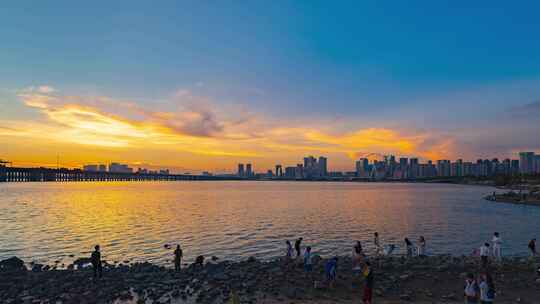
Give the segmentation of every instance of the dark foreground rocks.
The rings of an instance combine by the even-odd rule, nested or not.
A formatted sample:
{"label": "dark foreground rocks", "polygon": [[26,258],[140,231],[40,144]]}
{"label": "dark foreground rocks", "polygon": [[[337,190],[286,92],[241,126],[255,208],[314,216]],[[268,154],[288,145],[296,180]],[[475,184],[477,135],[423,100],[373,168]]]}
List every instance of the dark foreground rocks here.
{"label": "dark foreground rocks", "polygon": [[[337,282],[330,289],[324,278],[324,259],[317,258],[313,273],[307,274],[297,262],[271,261],[265,262],[252,258],[239,262],[220,261],[216,259],[201,266],[192,265],[177,273],[171,269],[147,263],[137,263],[126,265],[105,265],[102,279],[92,279],[92,268],[70,265],[65,269],[60,270],[36,264],[28,271],[21,259],[13,258],[0,262],[0,303],[115,303],[228,303],[232,291],[238,294],[243,303],[359,303],[362,295],[362,279],[359,273],[353,272],[350,257],[342,257],[339,261]],[[479,274],[478,259],[468,257],[434,256],[435,257],[406,259],[399,257],[388,257],[371,260],[375,273],[374,297],[378,303],[462,303],[463,281],[467,272]],[[540,281],[536,274],[536,261],[521,258],[506,259],[500,264],[491,266],[490,270],[494,277],[498,293],[497,303],[540,303]]]}

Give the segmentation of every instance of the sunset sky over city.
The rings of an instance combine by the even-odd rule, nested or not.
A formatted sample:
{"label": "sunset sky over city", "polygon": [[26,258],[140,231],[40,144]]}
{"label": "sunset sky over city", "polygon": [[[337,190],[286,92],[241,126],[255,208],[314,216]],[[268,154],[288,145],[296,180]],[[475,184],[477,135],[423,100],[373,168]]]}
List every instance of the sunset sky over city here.
{"label": "sunset sky over city", "polygon": [[266,171],[276,164],[295,165],[306,155],[327,156],[330,170],[353,170],[355,159],[371,153],[388,154],[432,160],[440,159],[515,158],[518,151],[540,151],[540,3],[524,1],[517,5],[501,1],[452,2],[452,7],[430,1],[385,2],[377,1],[235,1],[98,1],[85,2],[57,1],[53,4],[37,1],[11,1],[0,6],[0,157],[22,166],[56,166],[57,158],[62,166],[79,167],[87,163],[124,162],[132,166],[165,167],[177,172],[206,170],[218,172],[235,171],[237,163],[253,163],[256,171]]}

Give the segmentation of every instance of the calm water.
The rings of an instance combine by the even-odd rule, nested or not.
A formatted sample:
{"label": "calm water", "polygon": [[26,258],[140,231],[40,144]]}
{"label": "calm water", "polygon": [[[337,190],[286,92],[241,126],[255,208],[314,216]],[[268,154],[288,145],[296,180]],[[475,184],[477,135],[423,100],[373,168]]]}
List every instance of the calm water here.
{"label": "calm water", "polygon": [[101,244],[104,258],[109,261],[146,260],[162,264],[170,262],[172,250],[166,250],[163,245],[182,243],[188,262],[200,254],[235,260],[254,255],[264,259],[283,254],[284,240],[304,236],[304,244],[313,246],[314,251],[323,255],[338,254],[349,254],[354,240],[362,240],[367,250],[372,250],[372,235],[376,230],[380,233],[382,242],[402,245],[402,239],[406,236],[416,241],[419,235],[424,235],[428,243],[428,253],[468,254],[483,242],[490,239],[493,231],[501,231],[504,242],[503,253],[525,255],[527,241],[540,231],[540,208],[488,202],[481,199],[484,193],[492,192],[492,188],[453,185],[363,183],[266,182],[117,182],[85,183],[0,183],[0,259],[16,255],[28,261],[51,263],[57,259],[67,263],[73,260],[68,255],[87,256],[95,243]]}

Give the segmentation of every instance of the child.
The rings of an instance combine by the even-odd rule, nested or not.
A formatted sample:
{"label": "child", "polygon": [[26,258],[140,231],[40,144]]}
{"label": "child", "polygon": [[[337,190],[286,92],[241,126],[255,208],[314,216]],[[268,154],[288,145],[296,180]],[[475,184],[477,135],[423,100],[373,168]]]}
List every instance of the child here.
{"label": "child", "polygon": [[478,301],[478,286],[476,281],[474,278],[473,274],[468,273],[465,283],[464,293],[465,299],[465,303],[470,304],[476,304]]}
{"label": "child", "polygon": [[493,280],[489,273],[482,273],[480,279],[479,290],[480,288],[480,298],[481,304],[489,304],[493,303],[495,296],[495,288]]}
{"label": "child", "polygon": [[489,245],[490,247],[489,243],[485,242],[483,246],[480,247],[480,255],[482,268],[486,268],[488,265]]}

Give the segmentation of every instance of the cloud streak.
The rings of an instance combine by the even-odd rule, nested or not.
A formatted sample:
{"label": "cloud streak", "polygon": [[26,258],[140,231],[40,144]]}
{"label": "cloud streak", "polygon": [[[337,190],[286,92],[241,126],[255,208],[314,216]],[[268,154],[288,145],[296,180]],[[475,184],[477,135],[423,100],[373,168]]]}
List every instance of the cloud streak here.
{"label": "cloud streak", "polygon": [[[434,159],[453,156],[456,139],[448,135],[441,137],[440,133],[429,131],[413,131],[403,132],[398,129],[386,127],[359,128],[348,130],[337,129],[330,126],[322,127],[323,123],[289,122],[269,120],[252,113],[242,112],[226,113],[204,98],[195,97],[188,91],[178,91],[173,97],[173,103],[179,108],[175,111],[162,111],[150,110],[134,102],[116,100],[112,98],[62,95],[55,89],[40,89],[24,90],[19,96],[25,106],[42,114],[42,119],[33,122],[29,125],[19,121],[0,121],[0,136],[18,137],[27,140],[44,138],[65,145],[73,144],[108,153],[113,149],[126,156],[136,150],[143,155],[145,150],[151,150],[155,153],[171,153],[175,151],[195,157],[206,157],[210,163],[217,158],[221,165],[234,163],[243,159],[250,159],[270,167],[281,160],[296,161],[306,154],[327,155],[344,167],[359,156],[368,153],[396,154]],[[187,165],[177,161],[176,165],[183,166]]]}

